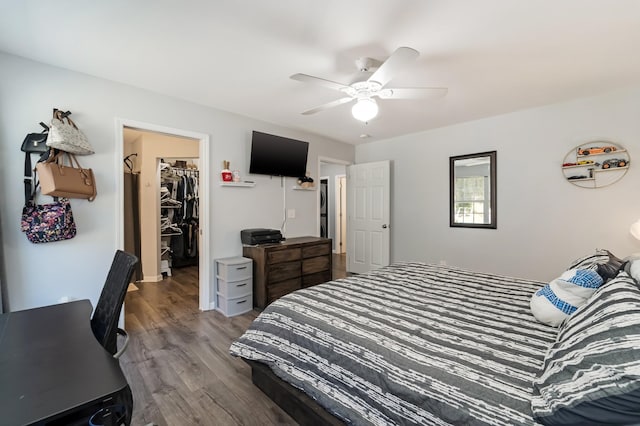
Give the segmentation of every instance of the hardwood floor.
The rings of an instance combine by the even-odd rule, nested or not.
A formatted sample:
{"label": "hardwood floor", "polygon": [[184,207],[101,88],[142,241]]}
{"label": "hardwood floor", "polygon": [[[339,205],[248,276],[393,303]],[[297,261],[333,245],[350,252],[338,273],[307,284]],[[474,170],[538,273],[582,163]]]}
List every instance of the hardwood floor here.
{"label": "hardwood floor", "polygon": [[349,275],[346,271],[346,254],[340,254],[332,253],[332,278],[334,279],[343,278]]}
{"label": "hardwood floor", "polygon": [[120,362],[133,392],[134,404],[132,424],[136,426],[153,423],[159,426],[216,425],[296,425],[293,420],[251,383],[249,367],[242,361],[229,355],[228,349],[232,341],[243,333],[258,313],[254,312],[228,319],[216,311],[200,312],[198,306],[197,268],[173,269],[173,276],[158,283],[137,283],[138,290],[127,293],[125,305],[125,325],[131,340]]}
{"label": "hardwood floor", "polygon": [[[125,301],[125,327],[130,336],[130,345],[119,360],[133,392],[134,404],[132,425],[137,426],[153,423],[159,426],[220,425],[296,425],[294,421],[251,383],[250,369],[244,362],[229,355],[228,349],[232,341],[243,333],[257,315],[255,311],[229,319],[215,311],[201,312],[198,308],[198,267],[172,269],[173,276],[158,283],[136,283],[138,290],[128,292]],[[333,279],[345,277],[345,255],[333,254]]]}

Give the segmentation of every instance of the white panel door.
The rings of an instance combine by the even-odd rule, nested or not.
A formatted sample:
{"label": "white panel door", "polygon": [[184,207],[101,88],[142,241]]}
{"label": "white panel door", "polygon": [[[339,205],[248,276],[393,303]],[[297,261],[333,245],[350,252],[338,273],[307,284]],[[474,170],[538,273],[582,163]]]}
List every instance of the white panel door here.
{"label": "white panel door", "polygon": [[390,161],[377,162],[353,165],[347,167],[347,209],[348,213],[347,262],[347,271],[355,273],[364,273],[385,266],[389,264],[390,175]]}

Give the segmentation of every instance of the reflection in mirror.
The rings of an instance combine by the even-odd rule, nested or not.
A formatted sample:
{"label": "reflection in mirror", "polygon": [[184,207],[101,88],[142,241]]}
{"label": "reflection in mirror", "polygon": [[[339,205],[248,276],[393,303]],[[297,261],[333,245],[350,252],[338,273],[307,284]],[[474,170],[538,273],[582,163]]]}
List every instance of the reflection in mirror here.
{"label": "reflection in mirror", "polygon": [[497,228],[496,219],[496,151],[450,157],[450,227]]}

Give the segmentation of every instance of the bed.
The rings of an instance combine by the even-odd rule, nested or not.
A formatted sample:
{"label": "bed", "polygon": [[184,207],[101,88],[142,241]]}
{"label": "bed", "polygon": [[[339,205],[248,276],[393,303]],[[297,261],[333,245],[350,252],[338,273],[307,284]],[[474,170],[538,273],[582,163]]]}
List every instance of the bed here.
{"label": "bed", "polygon": [[[231,354],[242,358],[252,365],[254,382],[301,424],[401,424],[536,425],[532,411],[532,396],[546,390],[533,385],[546,364],[549,348],[557,343],[558,329],[535,321],[529,307],[531,296],[545,283],[416,262],[401,262],[366,274],[345,278],[294,292],[272,303],[256,319],[250,327],[230,348]],[[640,390],[640,381],[631,387]]]}

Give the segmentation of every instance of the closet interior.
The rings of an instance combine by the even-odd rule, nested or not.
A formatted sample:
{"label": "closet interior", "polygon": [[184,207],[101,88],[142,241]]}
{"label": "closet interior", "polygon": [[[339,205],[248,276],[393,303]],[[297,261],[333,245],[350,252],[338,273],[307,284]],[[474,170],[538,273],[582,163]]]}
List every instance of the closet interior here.
{"label": "closet interior", "polygon": [[160,273],[172,276],[171,269],[175,268],[198,265],[199,211],[199,199],[198,192],[199,172],[193,160],[167,159],[162,159],[160,163],[160,234],[161,238],[160,247]]}

